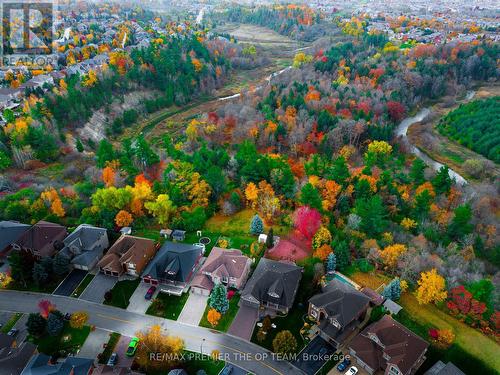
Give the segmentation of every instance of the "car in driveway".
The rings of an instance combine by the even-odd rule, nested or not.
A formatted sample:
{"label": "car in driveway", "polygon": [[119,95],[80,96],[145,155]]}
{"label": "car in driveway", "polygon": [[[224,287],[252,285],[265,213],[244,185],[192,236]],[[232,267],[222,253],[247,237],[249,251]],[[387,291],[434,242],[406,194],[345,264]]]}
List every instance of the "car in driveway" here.
{"label": "car in driveway", "polygon": [[155,287],[157,286],[151,286],[148,290],[145,295],[145,299],[147,300],[151,300],[151,299],[155,292],[157,288]]}
{"label": "car in driveway", "polygon": [[340,372],[344,372],[348,367],[351,363],[351,360],[349,358],[345,358],[341,363],[337,365],[337,370]]}
{"label": "car in driveway", "polygon": [[358,369],[354,366],[350,367],[346,374],[349,375],[356,375],[358,373]]}
{"label": "car in driveway", "polygon": [[15,337],[13,336],[15,336],[19,333],[19,329],[13,328],[9,330],[7,334],[7,335]]}
{"label": "car in driveway", "polygon": [[230,375],[233,371],[233,366],[229,365],[227,365],[220,373],[220,375]]}
{"label": "car in driveway", "polygon": [[137,350],[139,343],[139,339],[136,337],[134,337],[130,342],[127,349],[125,354],[129,357],[130,357],[134,356]]}
{"label": "car in driveway", "polygon": [[118,360],[118,355],[115,351],[114,353],[112,353],[107,363],[107,366],[115,366],[117,364]]}

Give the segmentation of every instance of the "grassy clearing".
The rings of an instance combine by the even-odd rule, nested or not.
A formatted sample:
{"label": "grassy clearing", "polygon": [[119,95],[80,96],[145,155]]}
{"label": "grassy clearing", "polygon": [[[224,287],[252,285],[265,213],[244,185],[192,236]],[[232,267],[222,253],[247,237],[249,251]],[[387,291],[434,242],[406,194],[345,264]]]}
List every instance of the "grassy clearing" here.
{"label": "grassy clearing", "polygon": [[113,288],[111,289],[112,297],[110,301],[104,301],[104,304],[126,309],[129,303],[130,298],[140,283],[140,279],[136,279],[132,280],[125,280],[117,282]]}
{"label": "grassy clearing", "polygon": [[10,318],[5,324],[0,331],[1,332],[6,334],[7,333],[14,327],[17,322],[22,316],[24,314],[20,313],[14,313]]}
{"label": "grassy clearing", "polygon": [[380,286],[388,283],[392,279],[380,273],[373,272],[367,273],[359,272],[359,271],[354,273],[348,276],[358,284],[362,286],[368,287],[376,291]]}
{"label": "grassy clearing", "polygon": [[184,293],[180,296],[169,295],[165,293],[160,292],[156,298],[155,298],[150,306],[147,311],[146,314],[165,318],[173,320],[177,320],[189,296],[189,293]]}
{"label": "grassy clearing", "polygon": [[[455,334],[455,352],[462,354],[456,356],[459,361],[461,356],[466,355],[472,362],[474,359],[481,362],[486,366],[496,369],[500,368],[500,348],[497,343],[477,330],[470,327],[432,305],[420,305],[413,294],[406,293],[401,296],[400,304],[404,307],[405,311],[414,323],[421,327],[425,327],[426,331],[423,337],[427,337],[428,328],[434,327],[440,329],[451,329]],[[455,355],[451,354],[450,355],[455,358]]]}
{"label": "grassy clearing", "polygon": [[114,350],[121,336],[119,333],[113,332],[112,332],[104,350],[98,357],[99,363],[103,363],[106,364]]}
{"label": "grassy clearing", "polygon": [[51,356],[54,355],[59,354],[64,356],[70,354],[76,354],[87,338],[90,332],[90,326],[85,326],[81,329],[72,329],[66,321],[63,331],[58,336],[51,336],[47,334],[39,338],[30,337],[27,339],[38,346],[38,351]]}
{"label": "grassy clearing", "polygon": [[72,297],[78,298],[83,292],[93,279],[96,276],[92,274],[87,274],[80,284],[77,287],[74,292],[73,291]]}
{"label": "grassy clearing", "polygon": [[227,332],[231,324],[239,309],[238,304],[240,299],[240,295],[234,295],[229,302],[229,309],[221,318],[217,326],[212,328],[212,325],[208,322],[207,317],[208,312],[211,308],[207,305],[204,313],[199,325],[200,326],[217,330],[223,332]]}

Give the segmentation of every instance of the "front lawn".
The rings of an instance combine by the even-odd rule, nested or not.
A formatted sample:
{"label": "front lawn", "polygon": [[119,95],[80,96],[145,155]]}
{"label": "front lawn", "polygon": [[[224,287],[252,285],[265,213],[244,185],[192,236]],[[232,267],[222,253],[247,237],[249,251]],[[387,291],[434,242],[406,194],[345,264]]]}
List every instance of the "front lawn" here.
{"label": "front lawn", "polygon": [[106,364],[114,350],[115,347],[120,339],[121,335],[119,333],[113,332],[112,332],[109,339],[103,352],[98,355],[98,359],[100,364]]}
{"label": "front lawn", "polygon": [[126,280],[118,281],[111,290],[112,296],[111,301],[104,301],[104,304],[126,309],[129,303],[130,298],[140,283],[140,279],[135,279],[133,280]]}
{"label": "front lawn", "polygon": [[160,317],[173,320],[177,320],[189,296],[189,293],[184,293],[180,296],[170,295],[169,294],[160,292],[154,300],[148,309],[146,314]]}
{"label": "front lawn", "polygon": [[240,299],[240,295],[235,294],[229,301],[229,308],[227,312],[223,315],[219,321],[218,325],[214,327],[208,322],[207,318],[207,314],[211,307],[207,304],[205,311],[199,325],[200,326],[217,330],[223,332],[227,332],[231,324],[239,309],[238,303]]}
{"label": "front lawn", "polygon": [[24,314],[20,313],[14,313],[10,318],[5,324],[2,328],[0,332],[4,333],[8,333],[14,326],[17,322],[22,316]]}
{"label": "front lawn", "polygon": [[58,280],[52,280],[43,284],[44,285],[36,286],[34,282],[29,281],[27,285],[25,286],[19,282],[13,281],[8,284],[7,289],[11,290],[26,291],[51,294],[57,287],[60,283],[62,279]]}
{"label": "front lawn", "polygon": [[63,331],[58,336],[51,336],[46,334],[39,338],[30,337],[27,339],[38,346],[38,351],[51,356],[56,355],[66,356],[69,354],[76,354],[82,346],[90,333],[90,326],[85,326],[81,329],[75,329],[70,327],[68,322],[66,322]]}
{"label": "front lawn", "polygon": [[77,287],[74,292],[73,291],[72,297],[78,298],[83,292],[93,279],[95,276],[95,275],[88,273],[82,281]]}

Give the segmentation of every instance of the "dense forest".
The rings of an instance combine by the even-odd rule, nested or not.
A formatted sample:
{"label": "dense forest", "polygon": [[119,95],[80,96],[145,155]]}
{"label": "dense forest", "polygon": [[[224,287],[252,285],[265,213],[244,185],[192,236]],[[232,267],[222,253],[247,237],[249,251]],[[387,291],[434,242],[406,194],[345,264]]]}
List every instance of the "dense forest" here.
{"label": "dense forest", "polygon": [[438,125],[438,129],[440,133],[450,138],[495,162],[500,164],[500,98],[499,96],[483,100],[479,100],[464,104],[441,119]]}

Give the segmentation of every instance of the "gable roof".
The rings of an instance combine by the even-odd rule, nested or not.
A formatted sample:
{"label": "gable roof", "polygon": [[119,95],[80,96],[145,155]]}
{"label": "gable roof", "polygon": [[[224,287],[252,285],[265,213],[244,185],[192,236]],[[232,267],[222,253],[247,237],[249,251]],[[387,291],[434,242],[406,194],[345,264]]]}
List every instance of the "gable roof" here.
{"label": "gable roof", "polygon": [[30,225],[28,225],[13,221],[0,221],[0,251],[4,250],[8,246],[14,242],[19,239],[20,236],[30,228]]}
{"label": "gable roof", "polygon": [[202,287],[211,290],[214,285],[211,278],[204,273],[209,273],[220,278],[225,277],[231,277],[237,279],[241,278],[245,271],[246,266],[249,262],[249,258],[243,254],[239,249],[223,249],[215,246],[211,251],[205,262],[198,272],[194,279],[193,278],[192,286]]}
{"label": "gable roof", "polygon": [[[356,356],[375,370],[385,368],[385,362],[396,365],[403,374],[408,373],[413,367],[429,345],[426,341],[412,332],[388,315],[384,315],[380,320],[367,327],[351,341],[350,348],[356,352]],[[391,358],[386,361],[383,357],[384,353]],[[371,338],[376,338],[383,346],[383,347],[376,342]]]}
{"label": "gable roof", "polygon": [[326,287],[324,287],[322,292],[309,299],[310,303],[319,308],[324,309],[328,316],[336,320],[344,327],[357,318],[362,311],[368,306],[370,300],[369,297],[358,291],[351,286],[334,278]]}
{"label": "gable roof", "polygon": [[34,225],[22,234],[22,236],[14,243],[23,248],[37,250],[41,256],[51,256],[55,253],[54,244],[57,241],[62,241],[67,233],[66,228],[58,224],[44,221],[40,221]]}
{"label": "gable roof", "polygon": [[242,293],[242,298],[253,300],[254,298],[261,303],[266,302],[275,303],[282,306],[292,307],[302,274],[302,268],[295,265],[294,263],[277,261],[265,258],[261,258],[253,274],[247,283]]}
{"label": "gable roof", "polygon": [[68,357],[62,362],[54,364],[49,364],[50,356],[40,353],[32,357],[32,358],[20,375],[87,375],[92,367],[94,360],[90,359],[75,357]]}
{"label": "gable roof", "polygon": [[[102,228],[95,227],[87,224],[81,224],[68,236],[62,242],[66,245],[59,253],[70,259],[72,264],[89,265],[94,263],[98,257],[102,256],[104,250],[108,243],[107,234],[107,230]],[[102,241],[104,237],[106,237],[106,241]]]}
{"label": "gable roof", "polygon": [[127,235],[122,235],[108,251],[98,263],[98,266],[114,272],[122,273],[123,269],[122,265],[125,263],[134,263],[139,274],[156,252],[156,245],[155,241],[149,239]]}
{"label": "gable roof", "polygon": [[446,363],[446,364],[441,361],[437,361],[424,375],[464,375],[466,374],[462,371],[451,362]]}
{"label": "gable roof", "polygon": [[154,279],[169,279],[169,280],[185,282],[189,277],[196,262],[202,254],[203,250],[202,246],[167,241],[162,246],[154,258],[145,269],[142,276],[144,277],[148,276]]}

